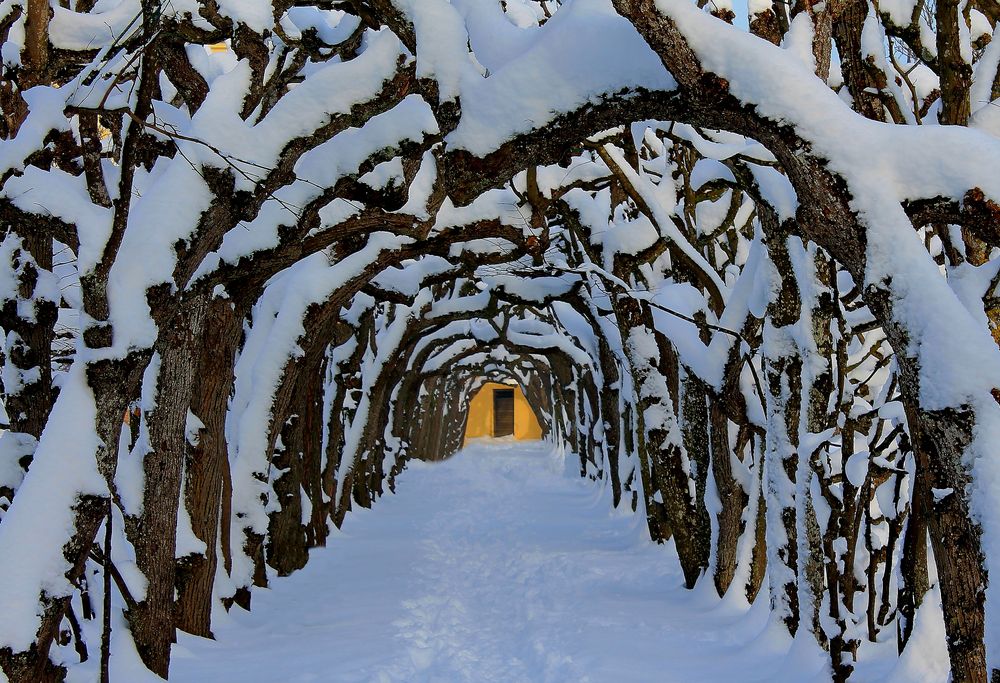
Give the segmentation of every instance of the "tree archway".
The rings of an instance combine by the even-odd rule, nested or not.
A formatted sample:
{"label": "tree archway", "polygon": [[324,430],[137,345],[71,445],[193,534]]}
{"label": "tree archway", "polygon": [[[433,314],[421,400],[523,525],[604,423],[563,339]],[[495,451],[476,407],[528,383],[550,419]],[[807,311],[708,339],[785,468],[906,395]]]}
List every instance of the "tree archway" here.
{"label": "tree archway", "polygon": [[[0,81],[0,195],[4,404],[10,425],[0,440],[0,603],[10,608],[0,632],[0,668],[14,682],[60,680],[67,646],[89,657],[81,622],[95,618],[84,576],[101,573],[105,615],[124,610],[140,658],[165,678],[175,628],[210,636],[212,605],[251,607],[251,588],[300,568],[354,506],[371,506],[392,487],[409,458],[450,454],[463,432],[440,418],[463,404],[481,377],[511,376],[527,389],[553,439],[579,458],[581,475],[609,481],[614,503],[644,514],[653,540],[673,539],[688,587],[710,579],[718,593],[765,599],[791,636],[804,631],[830,652],[832,677],[847,680],[862,642],[890,630],[904,649],[935,563],[953,680],[981,683],[996,672],[998,603],[988,582],[1000,526],[993,495],[1000,387],[996,272],[1000,217],[996,8],[987,2],[915,4],[907,12],[859,0],[755,4],[744,31],[729,4],[663,0],[481,0],[195,3],[124,0],[118,5],[25,0],[0,7],[7,70]],[[133,577],[114,564],[118,552],[136,560]]]}

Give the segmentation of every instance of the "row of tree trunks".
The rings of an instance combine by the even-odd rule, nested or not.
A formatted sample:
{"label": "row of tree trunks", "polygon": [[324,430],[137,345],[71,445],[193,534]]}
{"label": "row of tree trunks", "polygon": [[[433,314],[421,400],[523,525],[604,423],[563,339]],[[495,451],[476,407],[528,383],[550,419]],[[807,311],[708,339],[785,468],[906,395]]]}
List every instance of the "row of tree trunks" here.
{"label": "row of tree trunks", "polygon": [[[977,416],[971,406],[955,406],[945,410],[929,409],[920,404],[920,359],[897,354],[903,400],[911,405],[909,426],[914,435],[914,449],[929,454],[931,487],[955,492],[934,503],[929,528],[940,579],[953,680],[957,682],[981,683],[987,679],[984,634],[983,587],[987,585],[987,573],[980,545],[981,531],[971,513],[967,482],[971,479],[965,457]],[[617,10],[632,22],[679,82],[686,95],[692,98],[692,118],[709,127],[737,131],[759,141],[774,153],[799,197],[798,229],[843,265],[857,283],[866,283],[866,227],[851,206],[849,193],[835,191],[845,183],[820,160],[803,150],[809,146],[783,127],[748,116],[745,105],[724,91],[722,95],[700,68],[690,68],[692,51],[680,29],[655,8],[652,0],[612,0]],[[897,295],[891,281],[885,280],[866,286],[861,296],[894,349],[908,349],[909,331],[896,315]],[[770,381],[771,394],[780,397],[783,392],[782,381]],[[770,516],[780,525],[787,513]],[[773,577],[783,574],[771,566]]]}
{"label": "row of tree trunks", "polygon": [[[983,608],[987,579],[977,523],[970,513],[968,451],[978,418],[969,405],[934,411],[921,404],[919,359],[904,354],[911,341],[896,314],[901,301],[889,280],[868,284],[860,296],[895,349],[909,438],[892,465],[876,464],[875,443],[868,443],[870,473],[860,487],[846,479],[843,461],[855,453],[854,398],[840,391],[840,404],[831,408],[833,356],[842,375],[846,352],[829,336],[837,305],[826,297],[840,271],[865,284],[866,232],[841,178],[788,126],[762,118],[730,94],[728,82],[704,71],[666,10],[649,0],[614,0],[676,76],[681,96],[670,100],[695,126],[741,133],[771,149],[800,198],[796,225],[764,226],[777,294],[767,311],[764,334],[764,436],[750,424],[731,388],[710,387],[683,365],[675,347],[656,327],[649,305],[621,291],[608,298],[625,357],[617,359],[596,325],[597,308],[578,307],[601,341],[599,374],[552,350],[536,369],[542,389],[527,387],[528,397],[550,415],[555,435],[579,456],[581,474],[610,473],[615,505],[640,484],[618,467],[637,454],[649,531],[658,542],[673,536],[688,586],[709,570],[721,595],[740,577],[753,600],[769,563],[772,603],[792,635],[806,624],[822,645],[829,639],[836,680],[846,680],[856,645],[850,636],[857,593],[868,590],[868,637],[874,640],[889,611],[893,546],[902,536],[899,643],[906,643],[928,582],[926,540],[929,532],[939,573],[954,680],[981,683],[986,675]],[[97,405],[98,464],[109,491],[75,500],[73,532],[62,551],[70,567],[64,578],[76,585],[110,504],[119,505],[146,586],[127,614],[140,655],[153,672],[166,676],[174,627],[208,636],[219,554],[227,572],[237,544],[255,561],[254,584],[266,585],[265,562],[286,575],[305,564],[310,547],[325,544],[330,519],[338,526],[353,503],[370,507],[411,456],[445,457],[461,442],[464,423],[459,419],[471,382],[451,375],[420,376],[410,365],[421,333],[432,331],[413,324],[393,354],[375,343],[373,311],[364,313],[353,352],[334,360],[329,349],[344,346],[342,310],[386,268],[432,252],[427,243],[382,258],[306,316],[302,358],[290,358],[274,401],[261,481],[272,482],[276,505],[267,530],[233,529],[225,420],[241,333],[250,304],[233,306],[189,283],[203,256],[287,181],[265,178],[253,192],[234,192],[233,174],[205,171],[215,197],[189,242],[178,241],[176,274],[146,295],[160,334],[153,348],[96,362],[115,342],[107,297],[109,273],[129,221],[133,178],[178,151],[144,129],[167,75],[182,90],[177,99],[194,113],[205,96],[195,70],[176,72],[177,35],[161,29],[158,3],[144,0],[135,109],[113,143],[123,142],[114,203],[104,185],[98,123],[113,119],[91,112],[78,113],[81,151],[70,154],[67,169],[83,174],[93,203],[114,213],[104,254],[92,272],[82,273],[84,325],[77,361]],[[4,387],[12,431],[33,448],[56,395],[51,375],[56,303],[38,293],[53,269],[53,232],[15,221],[7,238],[22,240],[11,252],[19,296],[0,302],[6,370],[32,380]],[[869,2],[831,3],[776,3],[753,17],[750,29],[777,45],[800,13],[810,20],[817,77],[827,80],[833,36],[854,108],[875,121],[902,117],[886,92],[885,74],[862,56]],[[971,66],[961,44],[962,3],[940,0],[935,4],[943,124],[964,125],[970,117]],[[4,86],[5,137],[14,135],[27,110],[18,90],[55,81],[48,39],[49,3],[28,2],[22,68]],[[56,680],[64,673],[48,659],[69,601],[45,597],[37,641],[30,652],[0,651],[0,665],[15,682]],[[136,399],[148,366],[144,440],[129,457],[143,457],[142,507],[116,489],[117,445],[125,411]],[[233,48],[255,71],[242,116],[273,106],[299,66],[265,98],[266,39],[243,26],[234,30]],[[915,464],[912,505],[888,519],[890,548],[875,548],[872,505],[879,484],[893,482],[897,501],[907,480],[899,466],[909,457]],[[399,73],[389,97],[359,114],[358,124],[422,89],[443,133],[457,122],[457,109],[439,102],[434,82]],[[788,253],[799,236],[821,245],[844,270],[826,273],[824,255],[817,255],[818,283],[803,277]],[[374,1],[361,18],[375,28],[387,21],[415,55],[416,40],[402,13]],[[549,200],[542,201],[535,165],[529,163],[528,184],[535,243],[547,242]],[[243,297],[251,303],[261,296],[266,281],[308,250],[300,244],[246,278],[260,283]],[[640,193],[617,175],[610,182],[612,201],[630,215],[649,212]],[[188,517],[205,550],[177,558],[177,527]],[[641,289],[642,258],[615,264],[615,278]],[[369,224],[329,252],[333,261],[355,255]],[[720,297],[692,271],[676,278],[693,284],[720,314]],[[969,262],[980,266],[987,243],[965,234]],[[811,494],[815,481],[831,511],[821,529]],[[834,632],[820,630],[820,593],[826,588]],[[861,542],[870,558],[864,586],[854,576]],[[384,293],[377,313],[392,319],[399,294]],[[426,234],[427,224],[402,218],[406,235]],[[734,474],[741,464],[753,469],[748,491]],[[713,489],[722,499],[713,525],[707,502]],[[445,192],[436,185],[427,214],[439,209]],[[332,365],[328,415],[323,415],[327,367]],[[366,354],[387,356],[376,373],[366,363]],[[678,260],[681,253],[667,245],[653,256]],[[812,329],[804,330],[803,301],[811,304]],[[421,164],[404,157],[407,183]],[[239,586],[236,603],[249,605],[249,586]],[[18,309],[21,298],[36,300],[31,316]],[[838,444],[841,465],[822,468]],[[753,539],[750,567],[738,549]],[[693,212],[694,187],[686,187],[685,204]],[[312,224],[288,229],[313,238]],[[634,396],[621,394],[626,379],[634,380]],[[45,153],[33,171],[56,164]],[[541,266],[545,249],[534,250],[534,265]],[[295,140],[291,150],[321,143]],[[79,144],[54,137],[44,145]],[[419,425],[404,424],[411,410]]]}

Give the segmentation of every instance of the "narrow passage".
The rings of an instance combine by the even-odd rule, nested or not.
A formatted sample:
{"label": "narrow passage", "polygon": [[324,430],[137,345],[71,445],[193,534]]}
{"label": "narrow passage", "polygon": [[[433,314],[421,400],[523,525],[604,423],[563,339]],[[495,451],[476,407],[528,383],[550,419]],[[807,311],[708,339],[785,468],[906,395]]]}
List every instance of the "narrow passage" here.
{"label": "narrow passage", "polygon": [[600,484],[577,478],[546,443],[477,443],[443,464],[412,463],[400,478],[396,495],[386,495],[373,510],[354,511],[327,548],[315,550],[306,568],[253,594],[253,613],[237,610],[217,616],[216,642],[180,634],[171,669],[171,682],[257,682],[556,683],[764,682],[824,680],[820,653],[798,649],[768,625],[766,603],[748,611],[723,602],[705,590],[685,591],[671,547],[651,544],[639,517],[613,512]]}

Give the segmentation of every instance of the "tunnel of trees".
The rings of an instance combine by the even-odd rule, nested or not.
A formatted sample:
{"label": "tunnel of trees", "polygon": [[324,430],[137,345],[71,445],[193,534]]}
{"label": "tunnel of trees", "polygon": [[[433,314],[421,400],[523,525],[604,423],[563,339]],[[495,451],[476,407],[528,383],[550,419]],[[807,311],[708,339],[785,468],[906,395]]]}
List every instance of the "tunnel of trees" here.
{"label": "tunnel of trees", "polygon": [[412,458],[439,460],[461,447],[466,403],[486,381],[517,382],[551,439],[612,494],[613,504],[644,515],[654,541],[673,540],[686,583],[767,602],[790,634],[808,633],[829,652],[832,679],[848,680],[860,647],[887,633],[904,649],[923,599],[938,584],[954,682],[1000,681],[1000,600],[987,578],[1000,561],[1000,292],[1000,41],[991,41],[1000,13],[996,0],[750,0],[749,15],[723,0],[3,0],[0,159],[2,385],[8,423],[0,443],[0,668],[12,683],[58,681],[81,659],[110,657],[109,631],[125,628],[145,666],[166,678],[175,630],[211,636],[213,605],[250,610],[253,587],[298,570],[354,508],[375,506]]}

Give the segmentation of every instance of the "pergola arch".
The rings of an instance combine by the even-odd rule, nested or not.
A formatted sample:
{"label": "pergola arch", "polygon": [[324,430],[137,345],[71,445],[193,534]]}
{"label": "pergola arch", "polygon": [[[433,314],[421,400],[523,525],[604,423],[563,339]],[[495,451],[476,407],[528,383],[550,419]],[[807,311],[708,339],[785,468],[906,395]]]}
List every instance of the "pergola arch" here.
{"label": "pergola arch", "polygon": [[[679,0],[583,0],[563,8],[567,22],[586,10],[616,45],[560,44],[560,59],[584,66],[564,102],[530,89],[501,91],[512,74],[530,72],[531,56],[494,51],[452,2],[353,1],[299,5],[357,23],[335,39],[295,25],[287,3],[273,3],[274,25],[253,26],[210,2],[197,18],[144,3],[128,38],[96,31],[92,46],[65,45],[35,4],[30,24],[13,9],[0,22],[3,36],[29,35],[22,60],[4,75],[0,214],[6,223],[0,269],[17,286],[2,295],[0,326],[17,334],[4,348],[4,377],[40,379],[4,387],[22,457],[0,492],[13,502],[0,525],[0,547],[23,545],[39,523],[58,541],[38,551],[44,577],[1,563],[0,601],[19,607],[18,620],[0,643],[0,667],[13,682],[58,680],[65,671],[49,656],[88,563],[113,566],[93,545],[101,524],[122,529],[145,583],[137,601],[120,581],[139,654],[151,670],[166,676],[174,627],[209,636],[213,601],[250,607],[251,587],[300,568],[354,505],[371,506],[415,454],[448,454],[456,447],[455,424],[423,399],[431,383],[460,404],[482,377],[516,377],[547,413],[552,437],[580,456],[580,474],[609,479],[614,502],[644,513],[654,541],[672,538],[689,587],[710,573],[718,594],[741,589],[752,602],[769,566],[771,607],[791,635],[806,627],[830,653],[834,677],[845,681],[858,645],[854,595],[868,590],[868,637],[894,622],[904,647],[927,582],[926,524],[937,564],[954,679],[981,683],[996,656],[998,603],[987,581],[1000,518],[978,483],[996,478],[989,437],[998,430],[996,312],[978,308],[995,288],[960,296],[949,277],[1000,248],[998,144],[988,127],[970,127],[972,64],[963,62],[957,2],[940,0],[933,68],[940,74],[941,125],[916,126],[928,112],[908,112],[861,42],[866,2],[776,4],[750,18],[751,35],[729,25],[727,11]],[[227,92],[200,72],[188,53],[227,40],[248,76]],[[50,371],[58,308],[80,319],[58,388]],[[868,587],[854,585],[861,524],[888,527],[890,549],[868,548]],[[80,471],[60,472],[64,445],[44,424],[71,418],[80,431]],[[809,21],[813,65],[774,45],[799,14]],[[869,27],[920,48],[923,32],[872,11]],[[52,251],[63,244],[71,255],[75,294],[59,295]],[[90,2],[54,15],[92,28],[112,19]],[[827,85],[834,43],[854,110]],[[476,104],[495,104],[500,91],[508,127],[484,125]],[[873,518],[872,499],[891,482],[894,513]],[[176,539],[190,531],[206,548],[176,558]],[[863,483],[851,482],[846,462],[867,453]],[[551,49],[548,16],[538,15],[538,48]],[[997,98],[997,75],[986,73],[976,91]],[[455,31],[427,30],[427,6]],[[67,188],[29,206],[32,187]],[[126,468],[143,475],[131,489],[115,476]],[[897,566],[904,588],[893,600],[890,576]],[[124,413],[135,416],[119,454]],[[162,207],[172,200],[182,215],[166,220]],[[484,71],[456,77],[469,61]]]}

